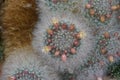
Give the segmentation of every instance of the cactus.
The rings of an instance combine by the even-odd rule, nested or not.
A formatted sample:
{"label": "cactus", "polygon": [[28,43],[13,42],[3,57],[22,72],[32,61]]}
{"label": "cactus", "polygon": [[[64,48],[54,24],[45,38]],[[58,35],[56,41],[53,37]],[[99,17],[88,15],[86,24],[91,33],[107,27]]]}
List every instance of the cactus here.
{"label": "cactus", "polygon": [[111,76],[113,78],[117,78],[115,79],[120,80],[120,60],[117,61],[113,63],[114,64],[109,65],[107,72],[107,75]]}
{"label": "cactus", "polygon": [[62,80],[76,80],[76,74],[72,73],[68,72],[70,71],[64,70],[64,72],[60,73],[61,79]]}

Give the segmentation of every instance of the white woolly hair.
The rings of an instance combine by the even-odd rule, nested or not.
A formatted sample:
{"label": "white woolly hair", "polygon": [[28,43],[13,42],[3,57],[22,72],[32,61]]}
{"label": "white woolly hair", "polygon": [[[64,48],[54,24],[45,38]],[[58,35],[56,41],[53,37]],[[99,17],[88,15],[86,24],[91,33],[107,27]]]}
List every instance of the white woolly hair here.
{"label": "white woolly hair", "polygon": [[[50,11],[49,7],[45,5],[44,1],[40,0],[39,0],[37,4],[38,4],[38,8],[42,8],[40,9],[42,12],[39,16],[40,20],[38,21],[35,29],[33,33],[34,34],[33,45],[36,51],[37,51],[41,58],[40,58],[47,66],[47,64],[54,67],[55,70],[63,71],[64,69],[73,70],[78,67],[79,67],[79,66],[83,61],[83,59],[87,57],[87,53],[88,55],[92,49],[93,51],[94,39],[92,35],[92,32],[88,25],[88,23],[84,20],[83,20],[82,16],[75,15],[75,17],[72,13],[66,12],[62,12],[62,13],[55,11],[56,12]],[[70,23],[75,24],[76,28],[81,31],[85,32],[86,36],[86,37],[81,40],[81,43],[80,48],[81,49],[77,50],[77,54],[72,57],[73,58],[68,58],[66,62],[64,62],[60,59],[57,58],[57,59],[54,58],[49,54],[42,52],[43,47],[45,46],[44,41],[45,33],[48,28],[49,30],[49,27],[52,23],[53,25],[52,20],[53,18],[57,18],[60,21],[62,21]]]}
{"label": "white woolly hair", "polygon": [[[12,52],[16,54],[12,55],[10,55],[6,60],[2,70],[2,75],[0,79],[1,80],[8,80],[8,77],[13,77],[13,76],[18,69],[23,69],[21,70],[26,69],[32,71],[34,71],[36,73],[40,72],[41,73],[40,76],[41,78],[42,76],[41,80],[54,80],[54,79],[55,77],[53,76],[57,73],[54,73],[54,70],[52,68],[42,65],[42,61],[41,63],[37,55],[32,53],[34,52],[30,50],[31,51],[27,50],[23,49],[23,50],[21,49],[17,51]],[[55,79],[56,80],[57,80],[59,79]]]}

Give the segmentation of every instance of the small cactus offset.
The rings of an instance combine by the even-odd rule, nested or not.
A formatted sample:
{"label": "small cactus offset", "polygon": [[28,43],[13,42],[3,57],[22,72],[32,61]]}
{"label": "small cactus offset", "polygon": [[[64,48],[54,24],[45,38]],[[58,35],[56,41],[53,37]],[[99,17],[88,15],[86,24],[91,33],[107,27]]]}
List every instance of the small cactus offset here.
{"label": "small cactus offset", "polygon": [[72,73],[68,72],[70,71],[65,70],[64,72],[60,73],[61,79],[62,80],[76,80],[76,74]]}
{"label": "small cactus offset", "polygon": [[115,62],[108,67],[108,69],[107,74],[113,78],[117,78],[115,79],[120,80],[120,60],[116,61],[118,62]]}

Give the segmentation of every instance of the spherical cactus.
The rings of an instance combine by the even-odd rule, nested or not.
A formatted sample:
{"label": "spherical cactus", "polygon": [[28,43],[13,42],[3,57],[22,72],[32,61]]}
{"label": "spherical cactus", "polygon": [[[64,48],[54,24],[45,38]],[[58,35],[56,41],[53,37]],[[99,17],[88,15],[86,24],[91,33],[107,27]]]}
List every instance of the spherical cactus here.
{"label": "spherical cactus", "polygon": [[[53,69],[49,67],[42,64],[41,63],[39,60],[39,57],[35,54],[34,54],[29,50],[30,51],[21,50],[17,51],[14,52],[18,54],[11,55],[7,58],[4,65],[3,65],[1,77],[0,79],[3,80],[54,80],[54,78],[51,74],[52,72],[54,75],[54,70],[51,70]],[[51,75],[51,79],[50,76],[50,74]]]}
{"label": "spherical cactus", "polygon": [[92,23],[98,26],[102,26],[101,25],[105,24],[105,25],[109,23],[110,20],[113,16],[114,9],[115,10],[119,9],[117,8],[119,7],[115,6],[119,4],[118,0],[111,1],[109,0],[101,0],[103,1],[99,0],[87,0],[87,3],[85,5],[85,12],[84,10],[85,14],[85,18],[86,17],[91,21],[89,22],[94,22]]}
{"label": "spherical cactus", "polygon": [[[34,36],[35,36],[33,40],[33,45],[35,50],[39,52],[38,53],[40,56],[42,61],[46,62],[45,63],[50,65],[54,67],[55,70],[59,70],[58,69],[61,71],[64,69],[68,69],[68,68],[72,69],[72,70],[82,63],[82,59],[86,58],[89,53],[93,48],[93,43],[94,39],[93,38],[91,29],[84,23],[85,21],[81,19],[77,18],[73,14],[69,13],[66,15],[65,16],[61,13],[59,13],[53,14],[53,12],[49,12],[49,16],[48,14],[46,14],[46,9],[47,8],[43,9],[43,13],[41,15],[43,16],[41,20],[42,20],[42,24],[41,21],[38,21],[38,25],[37,23],[36,28],[34,31]],[[52,31],[52,36],[48,31],[48,30]],[[46,15],[44,15],[45,13]],[[69,64],[69,67],[68,66]]]}

